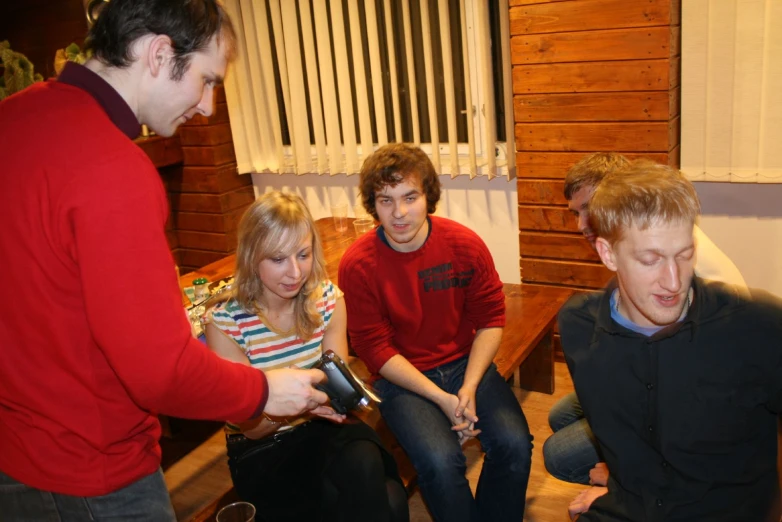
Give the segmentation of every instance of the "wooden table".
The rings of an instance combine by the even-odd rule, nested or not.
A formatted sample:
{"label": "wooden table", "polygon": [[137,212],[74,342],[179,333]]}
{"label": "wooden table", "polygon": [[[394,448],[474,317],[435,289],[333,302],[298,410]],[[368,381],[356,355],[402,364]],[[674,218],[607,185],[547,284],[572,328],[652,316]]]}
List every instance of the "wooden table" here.
{"label": "wooden table", "polygon": [[[554,390],[553,368],[554,358],[552,343],[552,334],[558,310],[572,294],[572,290],[556,287],[524,284],[520,285],[505,284],[504,288],[506,299],[506,325],[500,348],[495,358],[495,362],[501,375],[507,379],[514,376],[514,384],[522,388],[551,394]],[[348,229],[341,233],[335,229],[332,218],[323,218],[315,221],[322,241],[328,277],[338,285],[338,267],[343,254],[356,239],[352,218],[348,218]],[[182,288],[192,285],[193,279],[203,276],[213,282],[234,274],[235,255],[231,255],[179,278]]]}

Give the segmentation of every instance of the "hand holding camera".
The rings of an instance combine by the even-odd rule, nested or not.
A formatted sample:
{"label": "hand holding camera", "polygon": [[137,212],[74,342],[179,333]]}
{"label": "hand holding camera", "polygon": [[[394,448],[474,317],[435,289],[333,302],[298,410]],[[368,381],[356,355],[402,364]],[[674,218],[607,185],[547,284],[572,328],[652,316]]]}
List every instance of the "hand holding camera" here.
{"label": "hand holding camera", "polygon": [[365,410],[370,408],[372,402],[378,403],[382,401],[375,391],[354,374],[346,363],[333,351],[327,350],[312,368],[321,370],[327,375],[327,381],[314,386],[328,395],[330,399],[332,408],[338,413],[344,414],[351,410]]}

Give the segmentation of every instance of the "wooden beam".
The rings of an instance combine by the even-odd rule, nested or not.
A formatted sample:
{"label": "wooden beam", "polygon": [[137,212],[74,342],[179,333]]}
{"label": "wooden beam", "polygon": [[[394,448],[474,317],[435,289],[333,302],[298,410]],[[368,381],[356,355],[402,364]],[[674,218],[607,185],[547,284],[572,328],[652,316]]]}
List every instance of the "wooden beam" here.
{"label": "wooden beam", "polygon": [[511,64],[522,65],[543,63],[582,62],[670,58],[669,57],[676,54],[678,47],[672,50],[672,30],[669,26],[659,27],[589,31],[582,31],[511,37]]}
{"label": "wooden beam", "polygon": [[604,287],[614,274],[601,264],[595,263],[558,261],[538,259],[527,259],[521,258],[522,283],[542,283],[557,284],[598,289]]}
{"label": "wooden beam", "polygon": [[638,92],[602,93],[545,94],[518,95],[514,97],[514,114],[516,123],[533,122],[626,121],[668,121],[672,110],[670,106],[673,102],[678,106],[678,98],[672,99],[671,95],[664,91],[642,91]]}
{"label": "wooden beam", "polygon": [[[564,179],[569,168],[587,155],[597,151],[588,152],[517,152],[517,177],[522,178],[547,178]],[[661,163],[669,164],[669,153],[651,153],[623,153],[624,156],[631,160],[645,158]]]}
{"label": "wooden beam", "polygon": [[512,70],[514,94],[578,92],[603,92],[661,90],[667,91],[679,84],[679,69],[673,60],[661,59],[659,60],[641,60],[577,63],[563,63],[514,66]]}
{"label": "wooden beam", "polygon": [[522,258],[538,258],[585,261],[600,262],[600,258],[590,244],[580,233],[572,234],[529,232],[520,232],[520,253]]}
{"label": "wooden beam", "polygon": [[564,182],[560,180],[534,180],[518,179],[517,184],[518,204],[525,204],[568,205],[563,193]]}
{"label": "wooden beam", "polygon": [[523,34],[547,33],[654,26],[668,26],[671,22],[671,0],[648,0],[641,10],[636,2],[625,0],[578,0],[560,4],[546,3],[510,8],[510,35]]}
{"label": "wooden beam", "polygon": [[519,226],[521,231],[556,232],[560,232],[579,233],[576,220],[567,207],[561,207],[534,205],[519,205]]}
{"label": "wooden beam", "polygon": [[607,150],[620,152],[625,151],[644,151],[665,152],[669,151],[669,122],[629,122],[627,123],[533,123],[516,125],[516,142],[518,151],[578,151]]}

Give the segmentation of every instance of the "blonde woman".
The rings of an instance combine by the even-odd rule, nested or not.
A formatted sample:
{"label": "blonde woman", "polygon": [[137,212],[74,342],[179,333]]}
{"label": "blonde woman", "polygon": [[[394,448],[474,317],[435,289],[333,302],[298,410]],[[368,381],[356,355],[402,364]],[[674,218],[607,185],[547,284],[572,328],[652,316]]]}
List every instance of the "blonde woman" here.
{"label": "blonde woman", "polygon": [[[265,370],[295,366],[301,368],[311,367],[327,348],[347,359],[346,312],[341,291],[327,278],[321,243],[311,216],[303,201],[295,195],[272,192],[262,196],[247,211],[240,222],[236,273],[233,297],[213,310],[206,328],[207,342],[211,349],[224,358]],[[393,460],[370,427],[358,420],[331,411],[318,417],[276,418],[267,416],[238,426],[227,424],[226,431],[229,465],[238,496],[256,505],[259,519],[273,521],[329,520],[350,521],[408,521],[407,499]]]}

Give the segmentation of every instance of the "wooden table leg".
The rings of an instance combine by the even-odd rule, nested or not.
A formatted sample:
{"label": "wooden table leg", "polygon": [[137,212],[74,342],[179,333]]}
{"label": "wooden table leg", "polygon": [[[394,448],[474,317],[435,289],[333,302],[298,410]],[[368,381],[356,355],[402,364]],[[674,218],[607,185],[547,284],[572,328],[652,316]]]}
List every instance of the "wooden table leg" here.
{"label": "wooden table leg", "polygon": [[552,338],[552,332],[550,329],[543,337],[521,365],[514,373],[514,384],[520,388],[531,391],[553,394],[554,390],[554,358]]}

